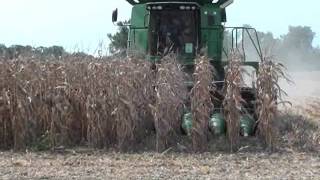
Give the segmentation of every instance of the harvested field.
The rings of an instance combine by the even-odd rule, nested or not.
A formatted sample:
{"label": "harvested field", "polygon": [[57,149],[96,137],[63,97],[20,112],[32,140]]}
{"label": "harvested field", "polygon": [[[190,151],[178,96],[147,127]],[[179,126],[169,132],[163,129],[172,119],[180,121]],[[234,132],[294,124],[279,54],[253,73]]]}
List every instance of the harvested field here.
{"label": "harvested field", "polygon": [[290,78],[293,82],[289,84],[283,80],[280,85],[288,94],[288,96],[284,98],[292,103],[292,108],[290,107],[282,108],[288,110],[292,110],[296,112],[305,116],[309,116],[314,119],[320,119],[320,115],[318,115],[320,104],[319,106],[320,98],[320,81],[319,77],[320,75],[320,71],[303,71],[299,72],[289,72]]}
{"label": "harvested field", "polygon": [[247,153],[225,154],[218,153],[196,154],[166,154],[164,155],[152,153],[135,154],[111,153],[103,153],[92,151],[94,152],[62,154],[40,153],[31,153],[23,154],[6,152],[1,154],[0,159],[0,179],[7,179],[35,178],[40,179],[317,179],[320,175],[320,159],[319,155],[302,153],[275,153],[271,154],[265,153]]}

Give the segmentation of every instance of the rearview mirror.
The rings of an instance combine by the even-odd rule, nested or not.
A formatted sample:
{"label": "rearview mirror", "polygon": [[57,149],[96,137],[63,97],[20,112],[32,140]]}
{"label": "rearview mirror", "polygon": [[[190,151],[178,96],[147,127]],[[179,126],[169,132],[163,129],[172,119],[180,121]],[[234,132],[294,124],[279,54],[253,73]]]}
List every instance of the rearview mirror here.
{"label": "rearview mirror", "polygon": [[118,14],[118,9],[115,9],[112,14],[112,20],[113,24],[115,22],[117,22]]}

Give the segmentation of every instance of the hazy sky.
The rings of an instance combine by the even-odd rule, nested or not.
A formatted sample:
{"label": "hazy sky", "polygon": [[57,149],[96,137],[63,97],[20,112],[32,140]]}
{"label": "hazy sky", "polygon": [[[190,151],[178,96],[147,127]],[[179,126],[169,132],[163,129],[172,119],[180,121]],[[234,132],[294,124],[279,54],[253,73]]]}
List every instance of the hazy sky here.
{"label": "hazy sky", "polygon": [[[115,32],[117,28],[111,22],[111,13],[115,8],[119,8],[119,20],[124,20],[130,17],[131,6],[124,0],[0,0],[0,15],[1,19],[0,38],[0,42],[8,46],[15,44],[39,46],[44,46],[59,45],[63,46],[68,50],[83,50],[92,53],[102,42],[105,46],[108,42],[107,37],[107,33]],[[235,0],[235,3],[230,6],[227,11],[228,21],[227,26],[249,24],[261,31],[268,31],[272,32],[277,36],[286,33],[289,25],[303,25],[310,26],[318,34],[313,46],[320,46],[320,22],[318,19],[320,15],[319,9],[320,5],[320,0],[308,0],[307,4],[302,4],[300,0]]]}

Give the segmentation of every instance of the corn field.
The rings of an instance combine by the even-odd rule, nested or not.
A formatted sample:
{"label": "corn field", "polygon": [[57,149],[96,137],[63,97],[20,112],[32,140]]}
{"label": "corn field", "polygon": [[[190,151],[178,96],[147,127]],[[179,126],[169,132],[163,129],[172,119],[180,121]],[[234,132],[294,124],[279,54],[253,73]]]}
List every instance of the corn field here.
{"label": "corn field", "polygon": [[183,76],[178,65],[171,61],[162,63],[154,71],[148,61],[131,58],[123,60],[119,59],[110,60],[70,56],[60,61],[42,61],[32,58],[27,58],[16,60],[0,60],[0,148],[8,149],[9,148],[20,149],[36,145],[39,149],[56,147],[63,145],[88,145],[99,148],[113,147],[124,151],[142,140],[156,129],[158,144],[165,144],[179,124],[179,116],[184,99],[185,90],[183,86]]}
{"label": "corn field", "polygon": [[[109,59],[70,55],[58,60],[51,59],[46,61],[31,57],[9,60],[4,59],[0,60],[0,148],[20,150],[31,147],[37,150],[43,150],[61,146],[88,146],[96,148],[113,148],[126,151],[131,150],[138,144],[144,144],[150,136],[157,151],[162,152],[176,145],[181,134],[181,124],[186,108],[190,109],[192,116],[192,127],[190,136],[193,152],[203,152],[208,150],[209,129],[208,124],[214,108],[213,99],[213,94],[218,91],[214,81],[214,68],[207,57],[196,57],[192,80],[194,84],[190,92],[185,83],[187,76],[177,59],[171,55],[163,58],[160,63],[153,64],[141,58],[117,58]],[[277,101],[281,92],[278,83],[279,78],[285,77],[281,66],[267,59],[260,64],[257,74],[257,92],[256,109],[258,132],[271,147],[274,143],[272,124],[277,115]],[[242,63],[240,54],[231,53],[229,63],[226,67],[224,85],[222,92],[224,96],[222,112],[227,126],[227,137],[232,150],[237,150],[240,137],[240,118],[243,114],[242,107],[244,101],[241,96],[242,73],[241,68]]]}

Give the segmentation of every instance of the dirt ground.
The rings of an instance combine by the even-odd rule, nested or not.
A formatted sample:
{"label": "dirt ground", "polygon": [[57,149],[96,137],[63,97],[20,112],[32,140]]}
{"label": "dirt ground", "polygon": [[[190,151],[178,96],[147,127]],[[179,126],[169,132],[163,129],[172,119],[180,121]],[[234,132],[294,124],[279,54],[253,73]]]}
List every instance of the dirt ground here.
{"label": "dirt ground", "polygon": [[247,153],[225,154],[218,153],[197,155],[178,153],[180,154],[159,154],[153,153],[131,154],[90,152],[82,153],[57,154],[47,153],[28,153],[22,154],[18,153],[2,152],[0,158],[0,178],[3,179],[316,179],[320,177],[320,155],[290,152],[284,153],[275,153],[271,154],[265,153]]}
{"label": "dirt ground", "polygon": [[[75,149],[60,153],[42,152],[44,153],[28,152],[24,153],[4,152],[0,152],[0,179],[318,179],[320,176],[320,156],[319,152],[305,153],[288,149],[284,151],[270,153],[262,151],[248,152],[242,151],[235,153],[217,152],[202,154],[174,153],[170,151],[163,154],[149,152],[132,154],[86,150],[79,150]],[[289,96],[285,98],[293,103],[293,109],[301,114],[306,115],[314,113],[312,117],[319,120],[320,118],[317,114],[319,105],[310,105],[310,101],[317,100],[320,95],[320,72],[301,72],[299,73],[291,73],[292,79],[295,79],[295,84],[289,85],[283,83],[282,86]]]}
{"label": "dirt ground", "polygon": [[280,85],[287,94],[287,96],[283,96],[284,101],[290,101],[291,105],[286,104],[286,106],[280,106],[281,109],[284,110],[292,111],[301,115],[305,117],[314,119],[315,120],[320,121],[320,71],[303,71],[299,72],[288,72],[289,77],[293,82],[289,83],[285,81],[281,81]]}

